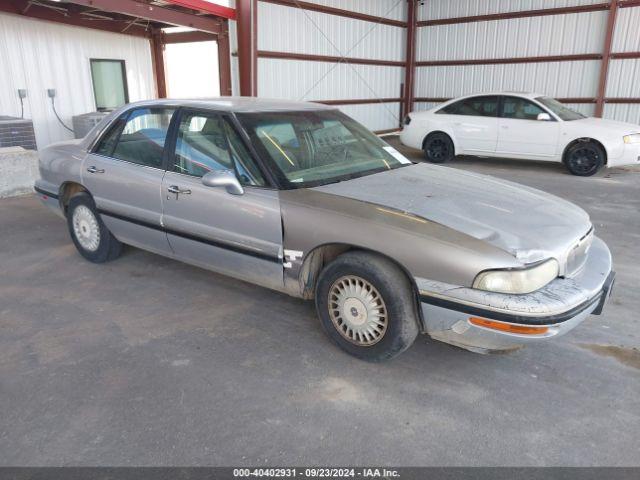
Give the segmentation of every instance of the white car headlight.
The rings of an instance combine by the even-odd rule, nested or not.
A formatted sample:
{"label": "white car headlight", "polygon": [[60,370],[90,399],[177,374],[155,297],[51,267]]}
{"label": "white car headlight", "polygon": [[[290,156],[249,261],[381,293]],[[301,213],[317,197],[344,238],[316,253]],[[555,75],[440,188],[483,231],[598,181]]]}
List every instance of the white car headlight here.
{"label": "white car headlight", "polygon": [[559,270],[558,262],[554,258],[528,268],[513,270],[490,270],[479,273],[473,283],[473,288],[495,292],[511,294],[523,294],[532,292],[541,288],[553,280],[558,276]]}
{"label": "white car headlight", "polygon": [[640,143],[640,133],[634,133],[636,134],[632,134],[624,136],[623,139],[625,144],[635,144]]}

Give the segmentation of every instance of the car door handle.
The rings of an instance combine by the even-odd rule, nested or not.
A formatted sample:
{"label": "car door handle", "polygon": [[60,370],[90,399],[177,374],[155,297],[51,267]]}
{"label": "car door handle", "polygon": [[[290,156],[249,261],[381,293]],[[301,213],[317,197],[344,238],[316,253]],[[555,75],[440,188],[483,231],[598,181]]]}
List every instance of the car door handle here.
{"label": "car door handle", "polygon": [[172,185],[168,187],[168,192],[176,194],[191,194],[191,190],[189,189],[182,189],[176,185]]}
{"label": "car door handle", "polygon": [[87,172],[92,173],[103,173],[106,171],[103,169],[98,169],[98,168],[94,166],[90,166],[92,167],[87,168]]}
{"label": "car door handle", "polygon": [[501,125],[501,128],[503,129],[507,129],[510,128],[506,125]]}

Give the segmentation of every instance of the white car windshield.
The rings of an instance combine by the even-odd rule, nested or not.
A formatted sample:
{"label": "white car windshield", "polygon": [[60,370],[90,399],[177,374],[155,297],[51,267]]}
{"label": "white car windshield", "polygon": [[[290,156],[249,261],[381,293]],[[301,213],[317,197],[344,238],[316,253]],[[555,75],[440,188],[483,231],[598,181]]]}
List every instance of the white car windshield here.
{"label": "white car windshield", "polygon": [[268,163],[285,187],[298,188],[321,185],[393,169],[410,164],[410,161],[367,129],[337,110],[318,110],[313,111],[244,113],[236,114],[258,152]]}
{"label": "white car windshield", "polygon": [[586,118],[586,116],[567,107],[557,100],[550,97],[537,97],[536,100],[550,110],[561,119],[565,121],[571,121]]}

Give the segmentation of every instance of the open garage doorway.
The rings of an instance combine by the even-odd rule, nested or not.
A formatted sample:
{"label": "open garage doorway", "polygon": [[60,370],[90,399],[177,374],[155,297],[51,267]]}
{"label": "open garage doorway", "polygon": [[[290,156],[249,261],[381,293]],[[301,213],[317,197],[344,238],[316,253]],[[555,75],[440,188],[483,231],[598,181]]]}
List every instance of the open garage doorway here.
{"label": "open garage doorway", "polygon": [[165,48],[165,71],[167,86],[167,97],[172,98],[187,98],[216,97],[220,96],[220,79],[218,57],[218,48],[217,41],[213,41],[167,44]]}

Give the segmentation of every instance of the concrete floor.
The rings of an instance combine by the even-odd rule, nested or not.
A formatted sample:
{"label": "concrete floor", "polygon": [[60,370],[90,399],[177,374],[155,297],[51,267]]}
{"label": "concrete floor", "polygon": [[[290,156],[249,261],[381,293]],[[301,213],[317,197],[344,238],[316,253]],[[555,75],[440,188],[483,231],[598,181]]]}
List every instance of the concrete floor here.
{"label": "concrete floor", "polygon": [[351,358],[332,345],[322,333],[311,304],[131,248],[118,261],[98,267],[78,256],[60,219],[46,211],[33,196],[0,200],[0,465],[386,465],[640,465],[640,332],[639,321],[640,169],[615,169],[591,178],[573,178],[559,165],[459,158],[449,166],[495,175],[545,190],[578,203],[591,214],[598,233],[612,247],[618,276],[616,290],[604,316],[593,316],[564,338],[506,355],[480,356],[422,337],[397,360],[383,364],[370,364]]}

